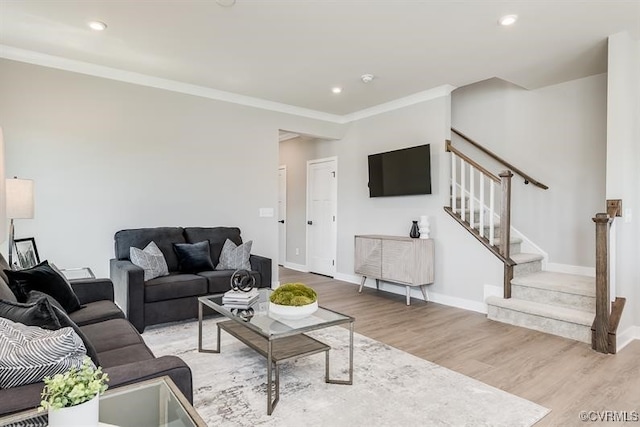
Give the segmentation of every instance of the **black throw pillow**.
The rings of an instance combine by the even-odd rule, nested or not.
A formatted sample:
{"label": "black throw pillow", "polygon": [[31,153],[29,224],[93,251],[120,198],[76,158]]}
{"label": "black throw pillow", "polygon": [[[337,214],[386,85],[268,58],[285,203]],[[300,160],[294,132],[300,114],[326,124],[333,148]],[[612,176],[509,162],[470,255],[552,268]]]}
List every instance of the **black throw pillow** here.
{"label": "black throw pillow", "polygon": [[27,303],[12,302],[5,300],[0,300],[0,317],[29,326],[37,326],[45,329],[56,330],[61,327],[60,323],[49,301],[45,299],[41,299]]}
{"label": "black throw pillow", "polygon": [[204,271],[212,271],[214,268],[210,255],[210,244],[208,239],[204,241],[192,244],[186,243],[174,243],[173,247],[179,262],[179,271],[186,273],[196,273]]}
{"label": "black throw pillow", "polygon": [[43,292],[51,296],[58,301],[66,313],[71,313],[81,308],[80,302],[67,281],[49,265],[47,261],[43,262],[29,269],[17,271],[5,270],[9,280],[9,285],[15,294],[19,302],[26,302],[29,292],[34,290]]}
{"label": "black throw pillow", "polygon": [[53,297],[45,293],[37,291],[31,291],[28,295],[28,303],[36,302],[36,303],[43,299],[49,302],[60,324],[60,328],[71,327],[78,335],[82,340],[86,349],[87,354],[96,366],[99,366],[99,360],[95,348],[77,324],[71,320],[62,307]]}

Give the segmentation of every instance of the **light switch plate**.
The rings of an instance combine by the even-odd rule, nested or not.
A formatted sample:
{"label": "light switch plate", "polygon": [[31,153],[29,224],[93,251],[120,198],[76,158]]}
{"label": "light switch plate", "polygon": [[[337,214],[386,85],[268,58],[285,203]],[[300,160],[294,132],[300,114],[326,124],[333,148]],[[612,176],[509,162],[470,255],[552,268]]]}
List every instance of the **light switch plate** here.
{"label": "light switch plate", "polygon": [[259,211],[259,216],[262,217],[273,217],[274,215],[274,209],[272,208],[260,208]]}

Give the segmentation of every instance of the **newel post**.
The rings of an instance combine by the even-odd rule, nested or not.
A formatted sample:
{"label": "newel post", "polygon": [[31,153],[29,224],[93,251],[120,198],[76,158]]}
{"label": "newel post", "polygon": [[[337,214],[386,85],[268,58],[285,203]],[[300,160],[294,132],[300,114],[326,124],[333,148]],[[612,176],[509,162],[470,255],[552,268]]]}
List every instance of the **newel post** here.
{"label": "newel post", "polygon": [[592,341],[592,348],[597,351],[603,353],[609,353],[609,329],[610,313],[609,280],[609,226],[612,220],[606,213],[598,213],[593,219],[596,225],[596,260],[595,264],[596,272],[596,314],[594,322],[594,335]]}
{"label": "newel post", "polygon": [[[500,228],[500,252],[506,260],[510,260],[510,226],[511,204],[511,179],[513,175],[512,171],[507,170],[500,173],[502,198],[501,205]],[[511,281],[513,277],[513,266],[507,262],[504,263],[504,298],[506,299],[511,298]]]}

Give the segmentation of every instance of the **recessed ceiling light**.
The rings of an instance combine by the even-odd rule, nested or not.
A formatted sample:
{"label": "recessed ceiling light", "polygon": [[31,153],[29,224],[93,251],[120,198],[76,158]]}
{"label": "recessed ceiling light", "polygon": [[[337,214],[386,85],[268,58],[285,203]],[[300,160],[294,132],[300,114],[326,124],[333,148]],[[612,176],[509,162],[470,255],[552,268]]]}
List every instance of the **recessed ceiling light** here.
{"label": "recessed ceiling light", "polygon": [[340,94],[342,92],[342,88],[340,87],[334,87],[331,89],[334,94]]}
{"label": "recessed ceiling light", "polygon": [[107,27],[108,26],[104,23],[99,21],[90,21],[88,24],[88,25],[92,30],[97,31],[104,31]]}
{"label": "recessed ceiling light", "polygon": [[500,25],[504,26],[508,26],[512,25],[517,21],[518,17],[517,15],[513,14],[509,15],[506,15],[501,17],[498,21]]}
{"label": "recessed ceiling light", "polygon": [[216,3],[220,5],[220,6],[227,7],[233,6],[236,2],[236,0],[216,0]]}

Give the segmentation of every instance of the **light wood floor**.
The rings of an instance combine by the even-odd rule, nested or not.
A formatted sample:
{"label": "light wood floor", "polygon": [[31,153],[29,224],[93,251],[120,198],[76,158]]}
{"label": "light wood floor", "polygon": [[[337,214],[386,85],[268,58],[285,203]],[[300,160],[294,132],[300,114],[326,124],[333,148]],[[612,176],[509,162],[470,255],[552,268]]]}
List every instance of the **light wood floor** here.
{"label": "light wood floor", "polygon": [[[409,307],[405,305],[405,296],[365,288],[362,294],[358,294],[356,285],[313,274],[298,272],[280,267],[280,283],[302,282],[311,286],[318,292],[321,305],[355,317],[356,332],[539,404],[553,411],[535,426],[585,426],[579,419],[579,411],[640,411],[640,341],[634,341],[616,355],[602,355],[591,350],[590,345],[489,320],[482,314],[414,299]],[[606,425],[601,423],[587,424]]]}

